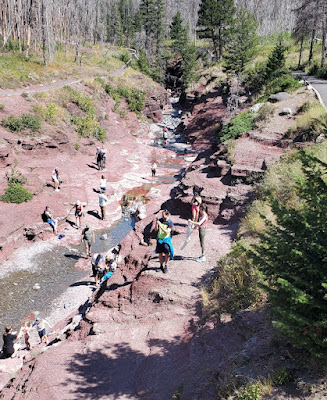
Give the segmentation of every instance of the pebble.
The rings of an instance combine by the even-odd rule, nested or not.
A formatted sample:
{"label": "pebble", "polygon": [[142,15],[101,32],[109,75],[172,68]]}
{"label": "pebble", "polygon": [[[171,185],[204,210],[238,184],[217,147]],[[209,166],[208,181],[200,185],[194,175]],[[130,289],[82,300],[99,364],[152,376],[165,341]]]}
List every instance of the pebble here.
{"label": "pebble", "polygon": [[34,290],[39,290],[41,288],[39,284],[37,282],[33,287]]}

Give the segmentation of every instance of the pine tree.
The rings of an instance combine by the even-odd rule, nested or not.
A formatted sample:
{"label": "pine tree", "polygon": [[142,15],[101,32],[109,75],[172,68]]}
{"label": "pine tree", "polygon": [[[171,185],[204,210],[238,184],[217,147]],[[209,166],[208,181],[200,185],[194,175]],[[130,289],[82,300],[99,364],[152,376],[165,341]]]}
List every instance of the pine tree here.
{"label": "pine tree", "polygon": [[285,52],[287,48],[284,45],[281,38],[279,38],[277,42],[275,47],[270,55],[269,55],[266,68],[266,79],[270,79],[276,76],[276,74],[279,74],[281,70],[285,67],[286,58],[285,56]]}
{"label": "pine tree", "polygon": [[110,13],[107,18],[107,41],[114,44],[122,45],[123,39],[123,34],[121,16],[119,10],[118,3],[114,3],[111,8]]}
{"label": "pine tree", "polygon": [[237,12],[232,28],[229,41],[227,47],[227,52],[224,57],[224,68],[226,72],[232,72],[238,75],[243,72],[247,63],[252,59],[255,54],[256,48],[258,41],[258,37],[256,32],[258,25],[253,15],[249,11],[242,9]]}
{"label": "pine tree", "polygon": [[269,228],[260,238],[260,244],[256,245],[254,251],[249,253],[250,256],[265,274],[267,282],[265,286],[274,310],[275,318],[274,325],[297,347],[305,349],[317,356],[321,356],[327,351],[327,227],[326,223],[327,207],[327,186],[326,182],[327,164],[311,156],[307,153],[301,151],[300,158],[304,175],[298,178],[296,189],[298,200],[296,205],[286,207],[272,196],[270,201],[272,210],[276,217],[276,223],[267,223]]}
{"label": "pine tree", "polygon": [[198,33],[200,38],[209,38],[212,40],[215,54],[217,59],[221,59],[225,47],[228,41],[230,24],[231,24],[236,10],[233,0],[202,0],[199,11],[197,25],[199,26]]}
{"label": "pine tree", "polygon": [[178,11],[173,18],[172,22],[170,26],[170,36],[172,40],[177,40],[181,33],[185,31],[185,27],[183,25],[183,21],[180,12]]}

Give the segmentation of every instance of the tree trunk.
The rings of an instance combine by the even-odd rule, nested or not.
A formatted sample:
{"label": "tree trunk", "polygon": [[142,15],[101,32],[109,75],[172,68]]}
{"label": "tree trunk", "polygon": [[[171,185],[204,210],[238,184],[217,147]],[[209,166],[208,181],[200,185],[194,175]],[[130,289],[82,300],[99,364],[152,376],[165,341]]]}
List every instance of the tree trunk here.
{"label": "tree trunk", "polygon": [[27,31],[26,48],[26,58],[29,58],[30,45],[31,39],[31,27],[28,23],[27,27]]}
{"label": "tree trunk", "polygon": [[304,36],[302,36],[301,40],[300,49],[299,58],[298,65],[298,69],[302,68],[301,67],[302,61],[303,45],[304,40]]}
{"label": "tree trunk", "polygon": [[327,16],[326,7],[324,4],[323,8],[322,19],[322,46],[321,63],[321,67],[324,67],[325,63],[326,55],[326,44],[327,26],[327,20],[326,22]]}
{"label": "tree trunk", "polygon": [[46,45],[47,43],[46,26],[46,22],[45,7],[44,0],[41,0],[41,13],[42,39],[42,43],[43,59],[44,65],[47,66],[48,64],[47,53],[47,49]]}
{"label": "tree trunk", "polygon": [[310,64],[313,58],[313,51],[315,36],[316,31],[315,28],[312,32],[311,38],[310,49],[308,63]]}

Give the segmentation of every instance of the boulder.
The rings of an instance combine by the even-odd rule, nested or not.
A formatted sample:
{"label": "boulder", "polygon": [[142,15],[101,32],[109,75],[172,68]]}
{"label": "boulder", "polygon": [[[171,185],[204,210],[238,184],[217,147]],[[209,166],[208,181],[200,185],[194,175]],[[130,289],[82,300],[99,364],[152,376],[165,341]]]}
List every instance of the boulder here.
{"label": "boulder", "polygon": [[281,115],[292,115],[292,111],[291,108],[283,108],[280,114]]}
{"label": "boulder", "polygon": [[321,143],[325,141],[325,136],[322,132],[316,139],[316,143]]}
{"label": "boulder", "polygon": [[281,92],[274,94],[269,97],[269,101],[272,102],[277,102],[285,100],[289,97],[289,94],[286,92]]}
{"label": "boulder", "polygon": [[263,107],[264,103],[259,103],[255,104],[255,105],[251,107],[250,111],[253,113],[256,113]]}

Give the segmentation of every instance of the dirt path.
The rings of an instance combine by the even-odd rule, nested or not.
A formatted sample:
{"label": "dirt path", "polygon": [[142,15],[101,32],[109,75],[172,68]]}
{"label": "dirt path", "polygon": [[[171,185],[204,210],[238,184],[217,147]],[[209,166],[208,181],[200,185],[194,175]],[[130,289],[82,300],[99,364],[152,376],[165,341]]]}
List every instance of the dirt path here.
{"label": "dirt path", "polygon": [[308,75],[306,73],[299,71],[297,71],[292,74],[297,77],[300,77],[313,87],[317,94],[317,96],[319,100],[323,106],[327,113],[327,80]]}

